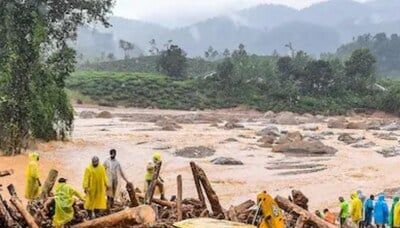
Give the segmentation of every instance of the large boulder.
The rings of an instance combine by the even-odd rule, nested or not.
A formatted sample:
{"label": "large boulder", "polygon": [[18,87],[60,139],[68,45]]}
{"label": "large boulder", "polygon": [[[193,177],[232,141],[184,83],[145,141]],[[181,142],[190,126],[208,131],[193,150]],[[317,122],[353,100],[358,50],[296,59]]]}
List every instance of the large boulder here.
{"label": "large boulder", "polygon": [[271,135],[268,135],[264,136],[258,140],[256,141],[260,143],[262,144],[259,144],[260,147],[271,148],[273,144],[276,139],[276,137]]}
{"label": "large boulder", "polygon": [[381,127],[380,129],[382,130],[389,131],[395,131],[400,130],[400,124],[396,123],[397,122],[393,122],[389,124]]}
{"label": "large boulder", "polygon": [[113,115],[108,111],[104,111],[100,112],[97,116],[97,118],[113,118]]}
{"label": "large boulder", "polygon": [[183,128],[172,119],[167,117],[162,117],[164,118],[160,118],[155,124],[156,125],[162,128],[161,129],[161,130],[166,131],[177,131],[175,130]]}
{"label": "large boulder", "polygon": [[83,111],[79,113],[79,118],[84,119],[86,119],[95,118],[97,114],[95,112],[91,111]]}
{"label": "large boulder", "polygon": [[317,131],[319,129],[318,125],[314,124],[305,124],[307,125],[303,125],[301,128],[306,131]]}
{"label": "large boulder", "polygon": [[285,135],[281,136],[276,142],[278,144],[282,144],[296,141],[300,141],[304,138],[303,137],[300,132],[296,131],[294,132],[289,132]]}
{"label": "large boulder", "polygon": [[297,119],[295,114],[291,112],[282,112],[276,115],[275,121],[277,124],[286,125],[297,125],[299,123]]}
{"label": "large boulder", "polygon": [[210,162],[217,165],[243,165],[243,162],[230,157],[217,157],[219,158],[212,159]]}
{"label": "large boulder", "polygon": [[397,137],[398,135],[392,132],[388,132],[390,133],[374,133],[373,135],[378,138],[380,139],[389,140],[397,140]]}
{"label": "large boulder", "polygon": [[347,133],[342,133],[338,136],[338,140],[343,142],[347,144],[351,144],[356,143],[364,139],[363,137],[353,137],[351,134]]}
{"label": "large boulder", "polygon": [[256,133],[256,135],[261,136],[272,136],[276,137],[280,136],[280,132],[278,128],[274,125],[267,125],[266,127]]}
{"label": "large boulder", "polygon": [[333,118],[329,119],[327,124],[328,128],[332,128],[343,129],[347,128],[347,123],[348,125],[346,118],[344,117],[336,117],[338,118]]}
{"label": "large boulder", "polygon": [[186,147],[182,149],[176,151],[175,154],[177,156],[189,158],[202,158],[214,155],[215,151],[214,149],[202,146],[199,146],[195,147]]}
{"label": "large boulder", "polygon": [[398,146],[394,146],[392,147],[386,148],[376,152],[380,154],[381,154],[385,157],[392,157],[399,156],[400,154],[400,147]]}
{"label": "large boulder", "polygon": [[367,123],[363,122],[349,122],[347,125],[347,129],[359,129],[357,130],[367,129]]}
{"label": "large boulder", "polygon": [[272,150],[274,152],[279,152],[297,155],[332,155],[336,153],[337,151],[335,148],[328,146],[325,145],[321,142],[317,140],[314,140],[310,141],[296,141],[283,144],[276,145]]}
{"label": "large boulder", "polygon": [[267,111],[264,115],[263,117],[266,118],[273,118],[277,115],[272,111]]}
{"label": "large boulder", "polygon": [[356,143],[351,145],[352,147],[357,148],[370,148],[375,146],[377,145],[373,142],[358,142]]}
{"label": "large boulder", "polygon": [[243,128],[245,127],[237,122],[239,121],[231,120],[229,121],[224,125],[224,129],[229,130],[237,128]]}

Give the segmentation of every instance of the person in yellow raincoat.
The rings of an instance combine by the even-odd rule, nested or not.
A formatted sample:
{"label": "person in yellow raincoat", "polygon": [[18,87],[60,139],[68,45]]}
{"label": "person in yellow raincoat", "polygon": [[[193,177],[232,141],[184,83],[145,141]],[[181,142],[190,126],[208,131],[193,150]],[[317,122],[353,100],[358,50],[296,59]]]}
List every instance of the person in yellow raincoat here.
{"label": "person in yellow raincoat", "polygon": [[70,222],[74,217],[74,211],[73,207],[74,201],[74,196],[82,200],[83,200],[83,196],[77,191],[72,187],[66,183],[66,178],[59,178],[58,183],[55,187],[55,213],[53,217],[53,226],[57,228],[62,227],[66,224]]}
{"label": "person in yellow raincoat", "polygon": [[[161,162],[161,153],[159,152],[155,152],[153,155],[153,161],[148,163],[146,167],[146,171],[145,176],[146,186],[145,190],[146,192],[152,180],[153,175],[155,166],[159,162]],[[164,190],[164,186],[163,182],[164,182],[160,176],[156,183],[156,188],[157,186],[160,192],[160,198],[164,200],[165,198]]]}
{"label": "person in yellow raincoat", "polygon": [[108,182],[105,169],[103,165],[99,163],[99,158],[95,156],[92,158],[92,162],[86,169],[84,175],[83,184],[83,188],[86,195],[85,200],[84,208],[88,211],[92,218],[100,211],[98,210],[103,210],[107,209],[106,193],[107,187]]}
{"label": "person in yellow raincoat", "polygon": [[29,200],[33,200],[37,198],[39,196],[40,192],[41,183],[39,177],[40,179],[39,162],[39,154],[35,152],[29,154],[29,162],[25,172],[26,177],[26,181],[25,198]]}
{"label": "person in yellow raincoat", "polygon": [[283,216],[282,211],[277,204],[273,198],[265,191],[260,193],[257,196],[257,202],[261,207],[261,208],[263,214],[263,218],[259,228],[285,228],[285,222]]}
{"label": "person in yellow raincoat", "polygon": [[400,228],[400,203],[397,203],[395,207],[394,206],[393,219],[393,228]]}
{"label": "person in yellow raincoat", "polygon": [[351,194],[351,208],[350,215],[353,222],[354,222],[358,227],[362,219],[363,211],[363,206],[362,202],[359,198],[357,192],[355,192]]}

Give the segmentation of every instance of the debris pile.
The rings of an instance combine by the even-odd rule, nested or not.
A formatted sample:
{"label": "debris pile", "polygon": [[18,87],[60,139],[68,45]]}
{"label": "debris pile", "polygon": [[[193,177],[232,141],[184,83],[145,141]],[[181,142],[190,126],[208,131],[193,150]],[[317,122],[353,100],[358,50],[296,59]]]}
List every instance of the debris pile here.
{"label": "debris pile", "polygon": [[[162,163],[158,163],[155,169],[152,180],[147,191],[144,195],[130,183],[126,187],[126,191],[122,193],[121,201],[115,204],[113,208],[104,212],[101,216],[91,220],[83,207],[83,202],[78,201],[74,204],[75,216],[69,225],[74,228],[109,227],[179,227],[179,221],[196,218],[206,218],[231,221],[238,225],[243,224],[250,224],[257,225],[265,218],[252,199],[225,209],[221,205],[217,195],[203,169],[193,162],[190,163],[197,194],[197,198],[188,198],[182,199],[182,175],[177,175],[177,194],[169,200],[164,200],[153,198]],[[4,200],[0,193],[0,227],[30,227],[34,228],[45,227],[53,227],[51,223],[55,208],[54,198],[51,192],[58,174],[57,170],[51,170],[43,186],[43,191],[38,199],[29,203],[26,209],[17,195],[13,185],[9,185],[7,188],[11,197],[9,201]],[[284,212],[286,219],[287,227],[314,227],[329,228],[334,227],[307,210],[308,199],[299,191],[294,190],[288,200],[278,195],[275,199],[278,205]]]}

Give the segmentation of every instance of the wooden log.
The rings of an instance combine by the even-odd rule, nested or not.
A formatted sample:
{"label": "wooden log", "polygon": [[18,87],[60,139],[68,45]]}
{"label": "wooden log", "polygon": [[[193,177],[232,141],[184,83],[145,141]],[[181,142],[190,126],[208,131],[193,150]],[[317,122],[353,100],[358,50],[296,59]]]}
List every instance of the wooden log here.
{"label": "wooden log", "polygon": [[212,211],[215,216],[222,214],[223,214],[223,210],[218,198],[218,197],[212,187],[203,169],[202,169],[198,166],[195,164],[194,164],[196,168],[198,177],[204,189],[208,199],[209,200]]}
{"label": "wooden log", "polygon": [[235,211],[238,213],[236,214],[240,214],[244,212],[255,205],[255,202],[252,200],[248,200],[244,202],[236,206],[235,207]]}
{"label": "wooden log", "polygon": [[39,227],[35,221],[34,217],[30,214],[28,212],[23,205],[21,201],[17,196],[15,188],[13,184],[11,184],[7,186],[8,191],[11,196],[10,201],[15,207],[22,216],[27,224],[29,228],[39,228]]}
{"label": "wooden log", "polygon": [[307,221],[307,220],[308,219],[303,216],[299,216],[296,221],[295,228],[303,228]]}
{"label": "wooden log", "polygon": [[296,213],[299,217],[302,217],[302,220],[306,219],[306,222],[310,222],[320,228],[333,228],[337,227],[325,221],[314,214],[309,212],[285,198],[280,196],[275,196],[275,200],[280,208],[287,212],[292,212]]}
{"label": "wooden log", "polygon": [[[153,198],[152,201],[152,203],[155,203],[161,206],[168,207],[168,208],[172,208],[176,206],[176,203],[171,201],[164,200]],[[144,199],[144,196],[139,194],[136,195],[141,199]]]}
{"label": "wooden log", "polygon": [[177,177],[177,194],[176,205],[177,221],[181,221],[183,216],[182,213],[182,177],[183,176],[179,175]]}
{"label": "wooden log", "polygon": [[58,174],[58,171],[54,169],[51,169],[49,172],[47,177],[43,185],[41,195],[40,193],[40,198],[43,199],[44,199],[50,196],[50,194],[56,182]]}
{"label": "wooden log", "polygon": [[35,220],[32,215],[27,212],[19,198],[16,196],[12,196],[10,200],[11,203],[15,206],[22,216],[26,222],[28,226],[28,227],[33,228],[39,228],[39,227],[35,221]]}
{"label": "wooden log", "polygon": [[121,226],[125,224],[136,224],[147,225],[155,222],[156,214],[153,208],[147,205],[142,205],[137,207],[126,209],[122,211],[106,216],[91,220],[80,223],[71,227],[74,228],[89,228],[106,227],[110,227]]}
{"label": "wooden log", "polygon": [[239,221],[237,215],[238,214],[234,206],[231,206],[227,212],[227,216],[225,216],[229,219],[228,220],[237,222]]}
{"label": "wooden log", "polygon": [[135,191],[134,187],[132,183],[127,183],[126,185],[126,189],[128,193],[131,203],[130,207],[135,207],[139,206],[138,200],[137,200]]}
{"label": "wooden log", "polygon": [[152,180],[148,189],[145,196],[145,203],[147,204],[151,204],[153,197],[156,185],[159,178],[159,174],[161,169],[162,162],[161,161],[157,163],[154,169],[154,171],[153,175]]}
{"label": "wooden log", "polygon": [[190,164],[194,180],[196,189],[198,196],[198,197],[201,202],[203,207],[206,207],[205,200],[205,198],[201,187],[199,178],[198,177],[198,172],[196,168],[197,167],[195,163],[192,161],[191,160]]}
{"label": "wooden log", "polygon": [[14,172],[14,170],[12,169],[8,169],[10,170],[6,170],[0,171],[0,177],[8,176],[13,174]]}
{"label": "wooden log", "polygon": [[0,218],[3,218],[5,223],[7,226],[8,227],[13,227],[17,224],[15,220],[12,217],[4,203],[3,199],[0,193]]}

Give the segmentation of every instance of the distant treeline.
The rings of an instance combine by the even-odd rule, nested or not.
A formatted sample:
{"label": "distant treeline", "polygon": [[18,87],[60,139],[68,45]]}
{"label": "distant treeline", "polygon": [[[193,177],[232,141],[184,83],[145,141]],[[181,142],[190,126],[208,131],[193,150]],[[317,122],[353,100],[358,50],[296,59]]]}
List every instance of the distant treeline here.
{"label": "distant treeline", "polygon": [[[327,60],[318,60],[301,51],[293,52],[291,56],[281,57],[277,56],[267,57],[248,55],[243,45],[223,59],[213,62],[197,59],[186,59],[184,52],[177,45],[173,45],[153,58],[153,70],[145,71],[154,73],[143,73],[115,72],[116,68],[106,68],[107,64],[113,64],[117,62],[98,64],[104,68],[93,68],[98,71],[83,71],[75,73],[67,82],[67,87],[80,92],[105,105],[116,105],[184,109],[222,108],[240,105],[246,105],[262,110],[306,112],[333,114],[343,113],[353,108],[378,109],[393,112],[399,112],[400,84],[395,82],[379,81],[377,85],[376,59],[368,49],[357,49],[344,61],[338,58],[331,58]],[[118,69],[118,71],[129,71],[134,68]],[[143,57],[137,61],[151,58]],[[379,83],[388,88],[382,88]]]}

